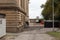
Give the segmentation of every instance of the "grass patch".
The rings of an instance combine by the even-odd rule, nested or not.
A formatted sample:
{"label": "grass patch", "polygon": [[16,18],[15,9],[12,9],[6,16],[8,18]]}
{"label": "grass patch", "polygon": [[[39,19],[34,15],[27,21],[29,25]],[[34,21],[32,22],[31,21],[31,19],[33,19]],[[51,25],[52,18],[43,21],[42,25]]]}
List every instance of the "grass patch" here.
{"label": "grass patch", "polygon": [[48,32],[46,33],[54,37],[58,40],[60,40],[60,32]]}

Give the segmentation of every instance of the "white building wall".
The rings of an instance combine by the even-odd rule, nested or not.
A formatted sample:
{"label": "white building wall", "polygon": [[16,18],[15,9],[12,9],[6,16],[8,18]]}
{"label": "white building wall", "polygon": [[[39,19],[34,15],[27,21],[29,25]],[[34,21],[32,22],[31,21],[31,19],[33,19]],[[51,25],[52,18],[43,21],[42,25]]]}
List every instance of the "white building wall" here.
{"label": "white building wall", "polygon": [[0,37],[4,37],[2,36],[6,35],[6,19],[0,18]]}

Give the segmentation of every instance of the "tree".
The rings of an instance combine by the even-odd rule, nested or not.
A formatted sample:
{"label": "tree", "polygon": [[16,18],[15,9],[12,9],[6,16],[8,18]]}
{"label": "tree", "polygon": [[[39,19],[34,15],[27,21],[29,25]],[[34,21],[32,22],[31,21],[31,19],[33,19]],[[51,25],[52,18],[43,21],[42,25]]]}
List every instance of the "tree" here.
{"label": "tree", "polygon": [[52,7],[52,0],[48,0],[50,1],[47,1],[44,7],[42,8],[44,8],[42,12],[42,16],[43,14],[44,19],[49,20],[49,19],[52,20],[52,10],[53,12]]}
{"label": "tree", "polygon": [[[54,9],[54,19],[56,20],[60,20],[60,0],[54,0],[54,2],[52,0],[48,0],[43,8],[44,8],[42,12],[43,17],[47,20],[50,20],[48,19],[52,20],[53,18],[52,19],[53,15],[52,16],[53,13],[53,9]],[[54,8],[53,7],[52,9],[53,2],[54,4]]]}
{"label": "tree", "polygon": [[[43,8],[44,8],[42,12],[43,17],[47,20],[49,20],[49,19],[52,20],[53,19],[52,17],[53,17],[52,15],[54,11],[54,20],[59,20],[60,21],[60,0],[54,0],[54,1],[53,0],[48,0]],[[59,27],[60,27],[60,22],[59,22]],[[53,30],[54,30],[54,26],[53,26]],[[53,9],[55,9],[53,10]],[[53,23],[54,23],[54,22]],[[53,25],[54,25],[54,24]]]}
{"label": "tree", "polygon": [[55,19],[56,20],[60,20],[60,0],[55,0],[54,3],[55,4],[54,7]]}

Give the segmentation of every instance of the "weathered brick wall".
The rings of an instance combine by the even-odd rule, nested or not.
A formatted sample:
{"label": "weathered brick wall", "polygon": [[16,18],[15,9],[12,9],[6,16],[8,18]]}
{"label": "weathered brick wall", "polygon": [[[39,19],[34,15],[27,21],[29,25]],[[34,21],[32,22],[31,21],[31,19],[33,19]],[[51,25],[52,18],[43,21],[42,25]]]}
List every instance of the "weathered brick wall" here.
{"label": "weathered brick wall", "polygon": [[19,6],[15,3],[17,3],[16,0],[0,0],[0,6]]}
{"label": "weathered brick wall", "polygon": [[15,3],[17,1],[13,0],[0,0],[0,3]]}
{"label": "weathered brick wall", "polygon": [[[19,30],[22,30],[24,28],[23,26],[24,26],[24,24],[27,19],[27,14],[28,14],[28,4],[27,3],[29,1],[25,0],[25,1],[23,0],[24,1],[24,5],[23,2],[21,3],[21,0],[0,0],[0,6],[2,8],[2,10],[0,9],[0,13],[2,13],[2,14],[6,14],[6,26],[7,26],[7,32],[18,32]],[[12,7],[9,6],[14,6],[15,8],[12,8]],[[8,8],[4,9],[5,7],[8,7]],[[21,5],[23,5],[23,7]],[[3,8],[1,6],[3,6]],[[11,7],[12,9],[10,9]],[[26,12],[26,15],[25,15]],[[15,10],[15,9],[17,9]],[[13,10],[12,10],[13,9]],[[20,9],[20,10],[19,9]],[[19,11],[18,10],[19,10]],[[18,12],[17,12],[18,11]]]}

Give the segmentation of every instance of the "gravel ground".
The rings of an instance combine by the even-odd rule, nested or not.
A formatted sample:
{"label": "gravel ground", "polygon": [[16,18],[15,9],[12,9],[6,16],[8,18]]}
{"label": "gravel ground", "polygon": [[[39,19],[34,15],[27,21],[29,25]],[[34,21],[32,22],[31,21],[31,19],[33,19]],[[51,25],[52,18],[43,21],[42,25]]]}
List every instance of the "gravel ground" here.
{"label": "gravel ground", "polygon": [[24,30],[26,31],[19,33],[7,33],[6,40],[54,40],[54,37],[51,36],[45,33],[48,31],[52,31],[52,28],[28,28],[26,29]]}

